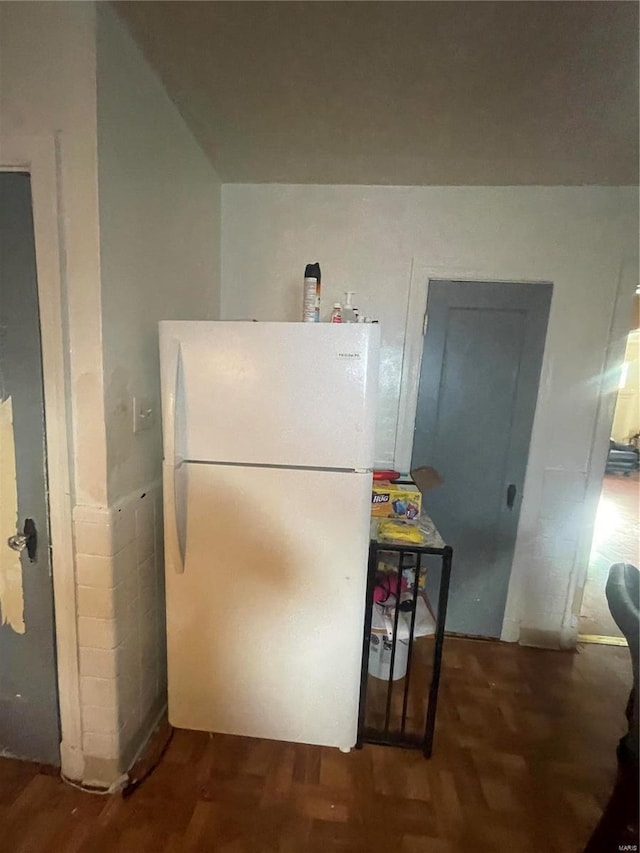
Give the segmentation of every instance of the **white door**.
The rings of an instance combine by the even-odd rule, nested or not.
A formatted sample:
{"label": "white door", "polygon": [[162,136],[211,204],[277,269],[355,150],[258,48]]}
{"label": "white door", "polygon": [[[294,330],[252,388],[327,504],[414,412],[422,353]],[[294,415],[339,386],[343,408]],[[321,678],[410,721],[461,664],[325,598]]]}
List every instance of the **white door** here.
{"label": "white door", "polygon": [[[224,465],[186,464],[180,470],[187,503],[184,571],[179,574],[168,560],[166,577],[168,654],[169,718],[173,726],[347,748],[355,745],[368,551],[371,475],[292,469],[271,469]],[[173,505],[165,507],[167,532],[173,530]],[[177,542],[167,540],[167,553],[174,551]]]}

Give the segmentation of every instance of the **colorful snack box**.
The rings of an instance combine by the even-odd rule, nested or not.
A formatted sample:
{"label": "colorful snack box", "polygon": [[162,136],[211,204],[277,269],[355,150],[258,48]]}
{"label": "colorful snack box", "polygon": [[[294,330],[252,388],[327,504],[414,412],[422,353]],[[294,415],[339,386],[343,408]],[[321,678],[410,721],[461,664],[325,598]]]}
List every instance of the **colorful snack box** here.
{"label": "colorful snack box", "polygon": [[374,482],[372,492],[371,514],[375,517],[399,518],[413,520],[421,514],[422,502],[422,496],[420,491],[416,486],[406,485],[397,485],[393,483],[379,482]]}

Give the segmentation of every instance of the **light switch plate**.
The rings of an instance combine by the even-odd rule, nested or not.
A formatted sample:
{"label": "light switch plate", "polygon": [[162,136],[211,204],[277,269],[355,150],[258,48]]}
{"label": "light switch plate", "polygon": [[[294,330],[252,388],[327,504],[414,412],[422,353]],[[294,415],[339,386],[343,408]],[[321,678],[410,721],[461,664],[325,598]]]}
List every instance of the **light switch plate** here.
{"label": "light switch plate", "polygon": [[137,397],[133,396],[133,432],[137,433],[151,428],[155,422],[155,412],[150,398],[146,397]]}

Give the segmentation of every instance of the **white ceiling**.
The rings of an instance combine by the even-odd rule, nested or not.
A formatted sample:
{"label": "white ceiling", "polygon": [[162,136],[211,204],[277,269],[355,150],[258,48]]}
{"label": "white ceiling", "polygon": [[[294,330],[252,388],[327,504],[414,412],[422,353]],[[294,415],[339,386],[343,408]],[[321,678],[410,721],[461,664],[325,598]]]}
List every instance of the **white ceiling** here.
{"label": "white ceiling", "polygon": [[411,185],[638,184],[638,4],[634,2],[577,2],[123,2],[115,5],[225,182],[345,183]]}

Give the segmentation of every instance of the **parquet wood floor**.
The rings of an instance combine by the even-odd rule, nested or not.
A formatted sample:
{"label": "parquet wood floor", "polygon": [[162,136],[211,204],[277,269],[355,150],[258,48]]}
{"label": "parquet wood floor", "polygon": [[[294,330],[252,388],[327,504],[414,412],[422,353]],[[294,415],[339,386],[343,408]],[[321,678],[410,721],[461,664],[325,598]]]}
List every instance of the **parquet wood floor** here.
{"label": "parquet wood floor", "polygon": [[434,756],[429,762],[413,751],[368,746],[344,756],[337,750],[177,730],[160,764],[129,798],[96,796],[75,790],[36,766],[0,758],[0,852],[13,853],[319,853],[574,853],[582,850],[610,794],[616,770],[615,746],[625,727],[624,709],[631,681],[628,649],[608,646],[581,646],[576,653],[528,649],[504,644],[446,638]]}
{"label": "parquet wood floor", "polygon": [[613,619],[609,610],[605,589],[610,566],[617,562],[626,562],[640,567],[640,473],[636,472],[627,477],[619,474],[605,475],[598,510],[579,623],[579,634],[622,637],[622,633]]}

